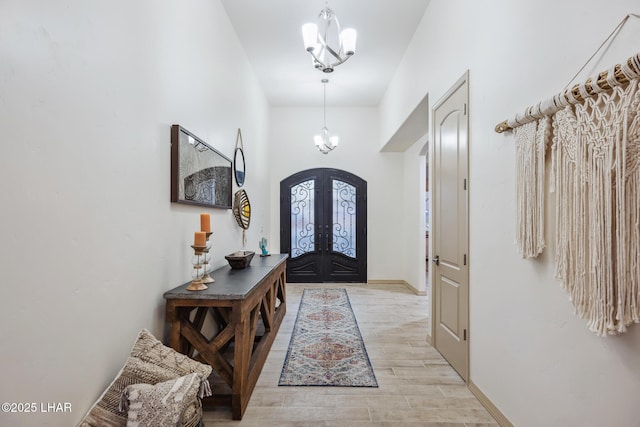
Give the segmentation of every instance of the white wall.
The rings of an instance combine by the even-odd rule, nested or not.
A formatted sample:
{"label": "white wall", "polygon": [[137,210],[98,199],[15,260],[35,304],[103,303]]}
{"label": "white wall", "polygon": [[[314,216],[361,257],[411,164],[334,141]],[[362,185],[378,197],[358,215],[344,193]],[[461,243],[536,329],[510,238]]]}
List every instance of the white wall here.
{"label": "white wall", "polygon": [[2,196],[0,263],[3,291],[0,300],[0,335],[3,339],[0,395],[2,402],[70,402],[72,414],[0,414],[0,425],[74,425],[119,371],[139,330],[146,327],[162,339],[165,329],[163,292],[190,280],[193,232],[199,229],[199,212],[208,211],[213,216],[214,265],[224,265],[224,255],[241,248],[241,233],[229,210],[207,209],[170,203],[170,124],[179,123],[231,158],[238,126],[243,130],[248,169],[246,185],[255,215],[249,233],[250,248],[256,249],[260,228],[268,234],[269,190],[266,157],[268,106],[219,1],[204,0],[174,1],[156,0],[93,2],[74,0],[64,2],[7,0],[0,3],[0,189]]}
{"label": "white wall", "polygon": [[404,245],[402,241],[403,215],[402,209],[403,197],[403,174],[402,170],[403,158],[402,153],[380,153],[378,145],[379,136],[377,108],[334,108],[327,106],[327,126],[331,133],[340,136],[340,146],[326,155],[319,152],[313,144],[313,136],[321,130],[323,117],[322,108],[272,108],[270,119],[270,141],[271,153],[269,160],[272,199],[271,212],[271,232],[270,246],[272,252],[277,252],[280,246],[279,229],[279,203],[280,181],[299,171],[320,167],[335,168],[348,171],[367,181],[368,193],[368,280],[403,280],[402,259]]}
{"label": "white wall", "polygon": [[403,279],[420,294],[424,294],[426,290],[426,272],[425,259],[426,255],[425,242],[425,191],[426,177],[425,156],[420,154],[428,140],[426,136],[419,140],[403,153],[404,180],[403,184],[404,224],[403,230],[404,262],[403,266],[404,272]]}
{"label": "white wall", "polygon": [[[432,1],[380,106],[381,146],[394,133],[423,94],[428,92],[433,106],[466,69],[470,70],[470,325],[471,379],[516,426],[637,426],[640,410],[637,401],[640,394],[640,326],[633,327],[624,336],[600,338],[587,330],[586,322],[574,316],[568,297],[553,277],[552,247],[538,260],[520,260],[514,245],[514,145],[512,134],[500,135],[493,131],[494,125],[526,107],[560,91],[627,13],[638,13],[638,0],[613,0],[604,5],[594,0],[568,1],[543,0],[536,2],[445,0]],[[637,38],[634,46],[628,45],[624,58],[637,52]]]}

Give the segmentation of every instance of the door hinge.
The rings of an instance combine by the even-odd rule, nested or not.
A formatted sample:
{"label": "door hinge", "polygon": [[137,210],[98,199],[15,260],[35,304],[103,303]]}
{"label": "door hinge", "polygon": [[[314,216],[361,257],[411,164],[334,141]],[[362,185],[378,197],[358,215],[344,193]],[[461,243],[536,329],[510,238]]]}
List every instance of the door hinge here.
{"label": "door hinge", "polygon": [[463,338],[465,342],[467,339],[467,331],[465,328],[463,331]]}
{"label": "door hinge", "polygon": [[463,259],[463,265],[465,265],[466,267],[467,263],[467,254],[464,254]]}
{"label": "door hinge", "polygon": [[467,188],[467,180],[466,177],[463,181],[463,190],[465,190],[466,192]]}

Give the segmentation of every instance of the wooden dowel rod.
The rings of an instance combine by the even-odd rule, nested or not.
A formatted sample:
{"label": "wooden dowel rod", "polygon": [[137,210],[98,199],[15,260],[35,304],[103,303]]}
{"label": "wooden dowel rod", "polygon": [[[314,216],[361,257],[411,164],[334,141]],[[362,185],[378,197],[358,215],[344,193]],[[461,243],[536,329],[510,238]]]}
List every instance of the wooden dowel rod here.
{"label": "wooden dowel rod", "polygon": [[[591,86],[593,78],[589,78],[583,85],[578,84],[574,85],[571,89],[568,89],[555,96],[562,97],[570,104],[582,103],[585,99],[580,91],[580,87],[583,86],[590,97],[595,94]],[[629,78],[625,74],[620,63],[614,67],[614,79],[617,85],[625,85],[630,82]],[[609,90],[613,87],[608,83],[609,70],[598,73],[596,85],[603,90]],[[627,59],[627,66],[637,74],[640,74],[640,53]],[[495,132],[500,133],[513,129],[508,123],[508,119],[495,126]],[[520,125],[536,120],[535,117],[526,116]],[[529,107],[524,111],[529,111],[534,107]],[[569,91],[573,97],[568,96]],[[561,110],[561,107],[554,111]]]}

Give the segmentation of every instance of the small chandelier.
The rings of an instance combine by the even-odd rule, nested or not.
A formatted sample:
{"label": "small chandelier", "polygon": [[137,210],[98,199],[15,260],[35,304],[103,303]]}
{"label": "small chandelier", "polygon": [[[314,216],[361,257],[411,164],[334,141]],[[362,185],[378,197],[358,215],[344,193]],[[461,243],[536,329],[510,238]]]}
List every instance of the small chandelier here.
{"label": "small chandelier", "polygon": [[349,28],[342,31],[337,17],[332,10],[328,8],[327,2],[325,2],[325,8],[321,10],[317,20],[319,24],[307,23],[302,26],[302,30],[305,49],[313,56],[312,61],[315,68],[321,70],[326,73],[330,73],[334,71],[334,67],[341,64],[351,57],[355,52],[357,35],[356,30]]}
{"label": "small chandelier", "polygon": [[324,96],[323,101],[323,127],[320,135],[314,135],[314,142],[319,151],[325,154],[331,151],[338,146],[339,141],[339,137],[335,135],[334,136],[330,136],[328,128],[326,126],[326,83],[328,83],[328,79],[322,79]]}

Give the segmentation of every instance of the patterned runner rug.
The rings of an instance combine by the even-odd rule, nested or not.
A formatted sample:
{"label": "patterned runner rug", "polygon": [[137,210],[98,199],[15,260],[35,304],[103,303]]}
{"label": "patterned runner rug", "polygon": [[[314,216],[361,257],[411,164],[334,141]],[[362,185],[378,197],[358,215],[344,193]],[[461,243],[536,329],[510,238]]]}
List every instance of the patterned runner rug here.
{"label": "patterned runner rug", "polygon": [[279,386],[334,386],[357,387],[378,387],[346,290],[340,287],[339,289],[304,289],[299,309],[279,382]]}

